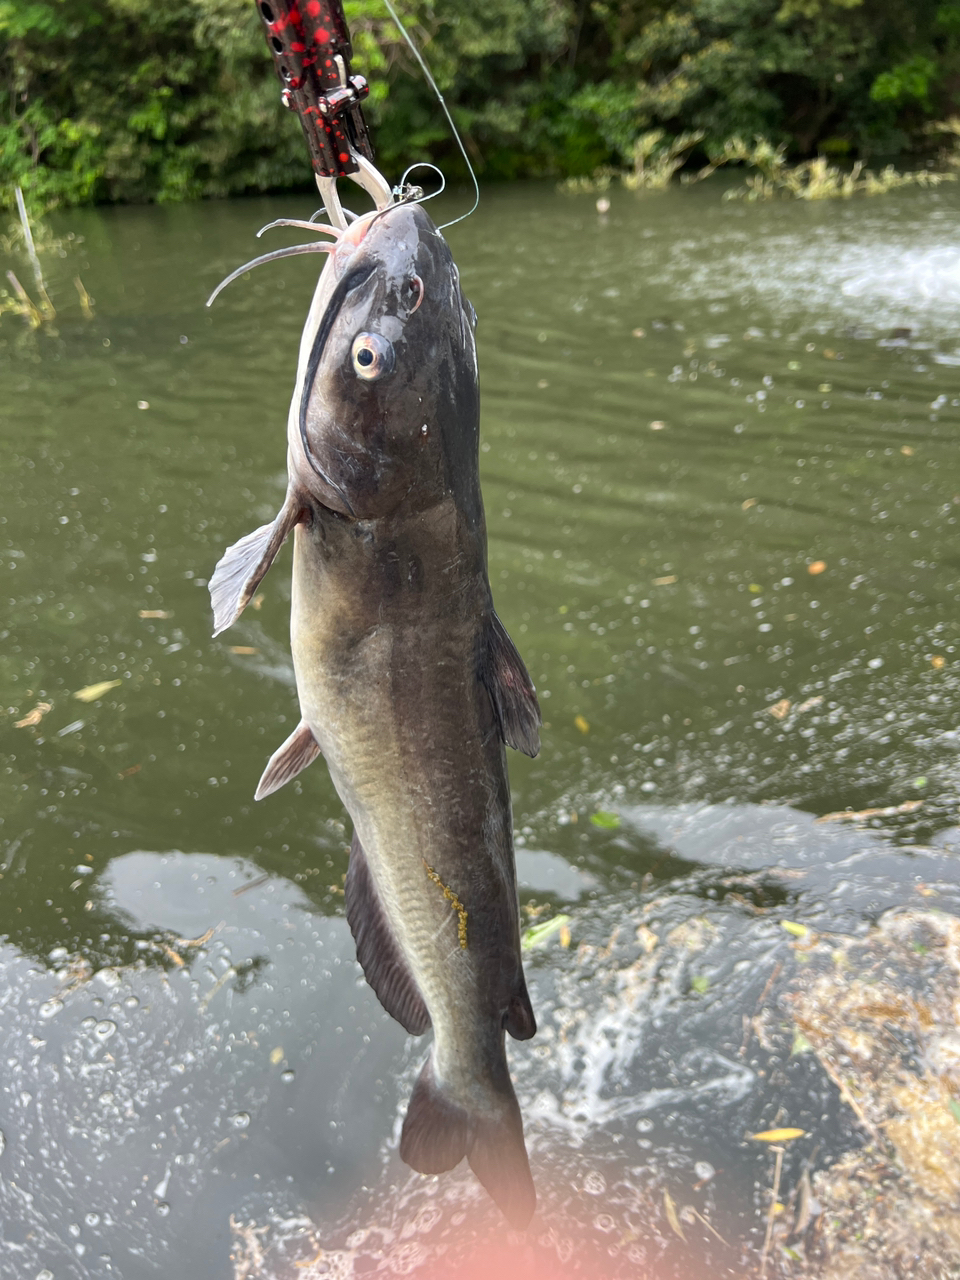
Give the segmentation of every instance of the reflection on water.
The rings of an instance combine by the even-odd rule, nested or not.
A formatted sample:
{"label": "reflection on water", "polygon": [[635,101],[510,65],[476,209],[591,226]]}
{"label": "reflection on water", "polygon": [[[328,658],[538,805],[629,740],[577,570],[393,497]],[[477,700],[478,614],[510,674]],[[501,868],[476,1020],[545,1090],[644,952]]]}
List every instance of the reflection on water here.
{"label": "reflection on water", "polygon": [[[799,929],[857,937],[884,911],[908,902],[956,911],[958,806],[957,529],[957,191],[908,192],[841,208],[728,205],[711,189],[615,196],[610,215],[541,187],[489,192],[477,216],[450,232],[466,290],[477,308],[484,407],[482,460],[497,603],[540,688],[546,724],[541,757],[511,760],[523,902],[532,922],[562,908],[572,919],[529,953],[539,1036],[510,1050],[541,1199],[536,1233],[509,1240],[467,1173],[420,1180],[395,1157],[400,1108],[424,1052],[381,1012],[358,972],[341,908],[349,829],[321,764],[259,806],[250,799],[264,762],[297,721],[286,635],[290,584],[280,565],[235,629],[211,641],[205,581],[224,546],[274,514],[283,496],[283,423],[310,282],[301,261],[252,275],[205,313],[206,287],[248,254],[251,232],[298,201],[81,212],[63,220],[86,240],[61,267],[57,336],[0,328],[0,459],[8,495],[0,516],[4,773],[0,775],[0,1028],[6,1072],[0,1086],[0,1277],[302,1276],[463,1268],[635,1275],[749,1274],[763,1246],[772,1158],[743,1135],[787,1123],[808,1131],[785,1155],[783,1192],[864,1142],[863,1129],[816,1057],[786,1044]],[[66,299],[78,270],[97,305],[90,323]],[[89,703],[73,693],[118,680]]]}

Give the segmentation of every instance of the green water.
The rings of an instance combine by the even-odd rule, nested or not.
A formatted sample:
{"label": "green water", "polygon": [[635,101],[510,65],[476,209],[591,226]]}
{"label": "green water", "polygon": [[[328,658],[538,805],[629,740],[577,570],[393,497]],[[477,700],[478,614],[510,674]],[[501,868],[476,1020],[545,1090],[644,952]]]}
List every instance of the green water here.
{"label": "green water", "polygon": [[[956,663],[960,496],[960,193],[949,187],[842,204],[725,204],[710,187],[635,195],[614,190],[609,215],[545,186],[486,191],[478,213],[448,233],[466,291],[479,313],[484,483],[494,596],[540,690],[545,723],[539,758],[510,757],[523,896],[570,913],[573,949],[547,943],[530,958],[542,1029],[575,1004],[599,1001],[606,971],[576,944],[599,944],[618,922],[712,920],[697,1005],[684,959],[653,1005],[620,1010],[607,1059],[571,1056],[513,1049],[545,1222],[574,1209],[587,1167],[657,1191],[629,1222],[671,1274],[687,1274],[656,1199],[676,1171],[703,1158],[728,1171],[711,1207],[734,1253],[705,1236],[700,1261],[719,1267],[757,1247],[766,1163],[740,1139],[781,1113],[833,1118],[824,1143],[835,1152],[860,1140],[810,1058],[790,1063],[777,1089],[739,1047],[741,1027],[788,942],[780,916],[853,929],[932,883],[943,907],[956,910],[960,664]],[[0,1035],[9,1072],[0,1086],[0,1222],[9,1251],[0,1276],[229,1276],[230,1214],[311,1223],[334,1234],[420,1203],[391,1146],[395,1119],[423,1050],[386,1019],[359,979],[341,909],[349,827],[322,764],[260,805],[251,796],[265,761],[298,720],[288,645],[289,565],[283,557],[238,625],[212,641],[206,581],[225,546],[274,515],[285,491],[285,416],[316,265],[309,257],[258,269],[205,311],[207,291],[258,247],[252,233],[275,216],[310,216],[312,203],[296,198],[72,213],[54,223],[65,254],[46,253],[57,331],[30,333],[14,315],[0,317],[0,674],[4,763],[0,779]],[[752,874],[753,913],[729,898],[730,872]],[[827,812],[898,809],[857,823],[814,823]],[[87,704],[73,694],[105,680],[121,682]],[[78,274],[95,303],[84,319],[72,281]],[[457,1174],[444,1185],[469,1201],[471,1182]],[[15,728],[37,704],[51,704],[37,725]],[[611,1089],[638,1102],[604,1110]],[[779,863],[801,879],[756,876]],[[8,259],[29,288],[29,266]]]}

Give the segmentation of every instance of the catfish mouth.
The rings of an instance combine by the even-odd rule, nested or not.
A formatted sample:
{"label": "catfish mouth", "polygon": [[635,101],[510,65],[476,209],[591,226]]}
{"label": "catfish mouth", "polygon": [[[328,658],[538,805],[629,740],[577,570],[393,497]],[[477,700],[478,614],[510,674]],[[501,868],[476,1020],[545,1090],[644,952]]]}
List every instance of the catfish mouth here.
{"label": "catfish mouth", "polygon": [[319,367],[329,335],[348,296],[369,280],[376,268],[376,263],[368,262],[349,271],[336,285],[319,325],[307,363],[299,408],[299,430],[304,454],[310,466],[327,488],[335,493],[349,516],[356,519],[356,513],[343,490],[325,471],[311,450],[307,432],[307,411]]}

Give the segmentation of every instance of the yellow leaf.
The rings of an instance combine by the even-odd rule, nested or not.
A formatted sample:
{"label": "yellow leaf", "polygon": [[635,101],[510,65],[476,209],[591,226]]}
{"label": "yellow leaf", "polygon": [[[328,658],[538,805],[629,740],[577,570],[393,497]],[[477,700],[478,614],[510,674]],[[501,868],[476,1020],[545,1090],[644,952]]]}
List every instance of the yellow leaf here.
{"label": "yellow leaf", "polygon": [[104,681],[87,686],[77,691],[72,695],[77,699],[87,704],[96,701],[111,689],[121,685],[123,680],[117,679],[109,681]]}
{"label": "yellow leaf", "polygon": [[808,565],[808,573],[814,576],[821,574],[827,569],[827,563],[822,560],[817,560]]}
{"label": "yellow leaf", "polygon": [[138,612],[139,619],[168,619],[171,615],[170,611],[159,609],[151,610],[143,609]]}
{"label": "yellow leaf", "polygon": [[786,1142],[806,1135],[806,1131],[798,1128],[779,1128],[746,1135],[750,1140],[772,1143]]}
{"label": "yellow leaf", "polygon": [[577,715],[574,719],[574,724],[580,732],[585,734],[589,732],[590,728],[589,722],[581,715]]}
{"label": "yellow leaf", "polygon": [[653,579],[653,585],[670,585],[676,583],[678,580],[678,575],[672,574]]}
{"label": "yellow leaf", "polygon": [[781,927],[789,933],[799,938],[807,937],[809,929],[804,925],[788,920],[781,920]]}
{"label": "yellow leaf", "polygon": [[780,700],[776,703],[766,708],[766,711],[778,720],[783,720],[789,712],[792,704],[789,699],[785,698]]}
{"label": "yellow leaf", "polygon": [[667,1190],[665,1188],[664,1193],[664,1206],[668,1222],[671,1228],[680,1239],[685,1241],[685,1236],[681,1226],[677,1215],[675,1203],[672,1199]]}
{"label": "yellow leaf", "polygon": [[245,656],[250,656],[258,654],[260,650],[255,647],[240,645],[230,646],[230,652],[234,654]]}
{"label": "yellow leaf", "polygon": [[757,505],[757,499],[753,498],[747,498],[741,504],[741,510],[745,511]]}
{"label": "yellow leaf", "polygon": [[565,924],[561,926],[559,937],[560,943],[563,948],[567,948],[570,946],[571,938],[571,933],[568,925]]}
{"label": "yellow leaf", "polygon": [[283,1060],[284,1052],[282,1046],[277,1046],[270,1052],[270,1061],[272,1065],[278,1065]]}

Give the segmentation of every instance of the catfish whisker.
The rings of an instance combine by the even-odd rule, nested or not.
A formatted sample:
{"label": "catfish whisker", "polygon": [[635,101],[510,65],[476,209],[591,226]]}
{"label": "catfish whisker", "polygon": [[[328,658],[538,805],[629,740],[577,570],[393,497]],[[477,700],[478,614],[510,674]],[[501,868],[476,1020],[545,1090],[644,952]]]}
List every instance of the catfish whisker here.
{"label": "catfish whisker", "polygon": [[328,233],[338,239],[342,233],[339,229],[327,224],[318,223],[313,221],[283,218],[274,221],[261,228],[257,233],[258,239],[267,231],[280,227],[295,227],[314,232]]}
{"label": "catfish whisker", "polygon": [[239,267],[219,283],[206,302],[207,307],[211,306],[217,297],[228,285],[254,267],[273,261],[302,254],[317,253],[328,253],[333,252],[335,245],[319,243],[314,243],[294,246],[274,251],[261,256]]}

